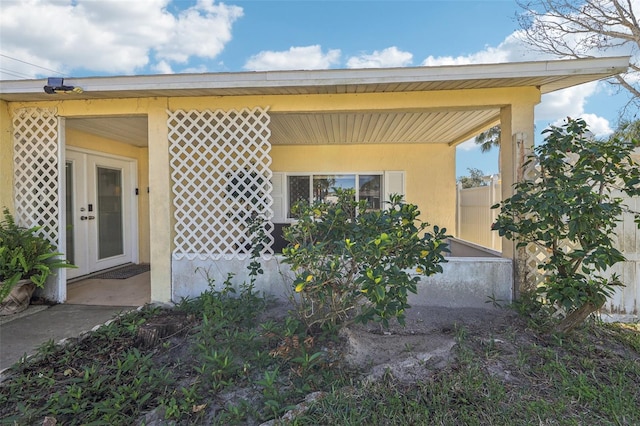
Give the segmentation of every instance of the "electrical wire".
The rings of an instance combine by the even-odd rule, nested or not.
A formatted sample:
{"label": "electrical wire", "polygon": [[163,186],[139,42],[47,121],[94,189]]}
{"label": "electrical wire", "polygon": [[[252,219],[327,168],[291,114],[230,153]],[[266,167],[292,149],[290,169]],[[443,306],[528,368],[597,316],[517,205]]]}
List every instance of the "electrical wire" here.
{"label": "electrical wire", "polygon": [[0,67],[0,73],[4,74],[9,75],[23,79],[31,79],[34,77],[29,75],[22,73],[18,71],[8,69]]}
{"label": "electrical wire", "polygon": [[61,76],[65,76],[65,74],[61,72],[48,68],[44,67],[22,60],[13,57],[2,53],[0,53],[0,57],[2,57],[16,61],[21,63],[48,71],[55,73]]}

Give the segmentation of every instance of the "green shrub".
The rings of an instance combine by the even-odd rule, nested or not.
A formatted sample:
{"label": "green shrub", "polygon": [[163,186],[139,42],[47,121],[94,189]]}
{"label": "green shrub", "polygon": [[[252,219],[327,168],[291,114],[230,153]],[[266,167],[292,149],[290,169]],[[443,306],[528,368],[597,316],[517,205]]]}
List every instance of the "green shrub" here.
{"label": "green shrub", "polygon": [[38,287],[42,288],[46,280],[55,269],[66,267],[75,267],[59,257],[63,254],[57,252],[52,244],[45,238],[37,234],[39,227],[27,228],[18,226],[7,208],[3,209],[4,219],[0,224],[0,302],[8,295],[15,284],[22,279],[29,279]]}
{"label": "green shrub", "polygon": [[290,264],[295,274],[293,285],[299,315],[309,328],[340,325],[353,320],[363,322],[375,320],[386,326],[391,318],[396,318],[400,323],[404,323],[404,312],[409,306],[407,302],[408,292],[416,293],[419,275],[431,275],[442,271],[441,263],[448,248],[445,242],[446,230],[434,226],[432,232],[427,232],[428,224],[417,219],[420,213],[416,205],[404,203],[401,196],[393,195],[385,210],[367,210],[366,201],[355,202],[354,192],[337,190],[337,203],[297,204],[292,210],[298,221],[286,229],[284,237],[290,243],[283,251],[285,262]]}
{"label": "green shrub", "polygon": [[546,272],[545,283],[535,290],[543,303],[541,307],[552,305],[566,312],[566,317],[556,331],[567,332],[580,323],[591,313],[599,309],[612,294],[616,286],[622,285],[618,276],[605,273],[607,269],[625,259],[615,243],[616,226],[625,212],[633,214],[640,228],[640,216],[624,205],[621,195],[635,196],[640,194],[640,166],[631,156],[639,141],[612,138],[606,141],[594,140],[588,137],[586,122],[569,118],[566,124],[546,130],[545,143],[536,148],[527,161],[539,164],[541,177],[535,181],[525,181],[514,184],[515,194],[492,208],[500,208],[501,212],[492,226],[500,235],[518,242],[519,247],[534,244],[550,253],[538,267]]}

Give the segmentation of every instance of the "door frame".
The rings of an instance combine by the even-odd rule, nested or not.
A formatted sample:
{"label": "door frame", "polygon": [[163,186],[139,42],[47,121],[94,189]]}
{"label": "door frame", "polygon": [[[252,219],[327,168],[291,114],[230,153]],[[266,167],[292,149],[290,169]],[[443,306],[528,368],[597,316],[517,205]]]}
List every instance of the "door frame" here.
{"label": "door frame", "polygon": [[[138,263],[139,257],[139,240],[138,217],[138,200],[136,192],[138,188],[137,159],[102,152],[89,149],[70,146],[65,146],[63,160],[61,165],[64,167],[67,161],[67,151],[97,157],[116,160],[127,163],[128,167],[129,178],[131,182],[131,191],[129,197],[123,196],[123,201],[127,202],[130,212],[129,219],[125,216],[124,220],[126,221],[125,232],[129,232],[131,236],[129,244],[124,248],[125,252],[130,251],[131,255],[131,262]],[[66,212],[66,197],[62,196],[60,200],[62,212]],[[66,181],[62,189],[66,195]],[[93,173],[89,169],[85,173]],[[66,230],[61,236],[66,235]],[[71,270],[67,271],[68,276]],[[66,218],[63,224],[66,224]],[[75,178],[77,183],[77,175]]]}

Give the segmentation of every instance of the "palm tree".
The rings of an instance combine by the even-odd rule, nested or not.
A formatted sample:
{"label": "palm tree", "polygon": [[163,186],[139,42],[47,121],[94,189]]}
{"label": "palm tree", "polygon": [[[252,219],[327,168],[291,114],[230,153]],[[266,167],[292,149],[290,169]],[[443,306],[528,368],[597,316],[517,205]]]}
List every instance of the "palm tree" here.
{"label": "palm tree", "polygon": [[486,131],[479,134],[475,139],[475,143],[479,145],[482,153],[488,152],[494,147],[500,148],[500,138],[501,130],[499,125],[497,125],[492,127]]}
{"label": "palm tree", "polygon": [[625,140],[629,141],[634,140],[640,141],[640,119],[631,120],[627,119],[621,119],[616,129],[610,138],[616,138]]}

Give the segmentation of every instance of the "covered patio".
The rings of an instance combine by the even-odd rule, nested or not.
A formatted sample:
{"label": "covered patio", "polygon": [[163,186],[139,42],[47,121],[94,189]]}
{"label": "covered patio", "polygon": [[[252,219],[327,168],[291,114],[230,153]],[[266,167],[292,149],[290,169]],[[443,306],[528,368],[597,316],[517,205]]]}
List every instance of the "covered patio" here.
{"label": "covered patio", "polygon": [[[151,263],[151,302],[170,302],[197,295],[208,286],[206,280],[195,269],[207,267],[219,284],[232,271],[238,282],[246,280],[248,220],[252,213],[264,216],[269,233],[292,220],[288,212],[291,200],[293,177],[335,176],[374,177],[380,182],[378,199],[399,192],[422,209],[422,219],[456,233],[455,146],[497,124],[501,125],[502,198],[510,197],[512,183],[523,178],[519,166],[534,142],[534,109],[542,94],[609,77],[627,70],[629,57],[576,60],[411,68],[137,76],[65,79],[65,85],[81,88],[83,92],[45,94],[45,80],[3,81],[0,85],[0,118],[3,126],[0,141],[0,204],[8,206],[24,225],[40,224],[63,253],[68,251],[68,226],[78,231],[85,223],[68,221],[70,215],[81,216],[69,198],[65,170],[71,151],[92,158],[111,158],[131,165],[131,192],[121,196],[132,204],[121,228],[128,238],[122,244],[131,261]],[[502,259],[452,259],[442,275],[424,283],[426,303],[482,305],[490,294],[510,301],[519,289],[520,267],[527,262],[509,241],[502,244]],[[262,252],[265,273],[259,280],[259,289],[283,296],[286,272],[270,244]],[[62,270],[45,290],[45,296],[60,303],[67,299],[66,270]],[[488,261],[488,272],[478,273]]]}

